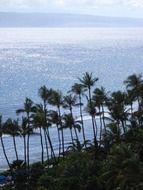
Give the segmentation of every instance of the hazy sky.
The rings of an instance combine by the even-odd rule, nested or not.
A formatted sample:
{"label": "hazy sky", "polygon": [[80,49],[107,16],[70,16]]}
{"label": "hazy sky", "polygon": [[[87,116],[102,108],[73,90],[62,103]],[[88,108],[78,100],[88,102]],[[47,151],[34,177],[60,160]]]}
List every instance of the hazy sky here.
{"label": "hazy sky", "polygon": [[142,17],[143,19],[143,0],[0,0],[0,11],[5,11],[12,12],[16,11],[17,12],[59,12],[76,13],[82,13],[98,15],[120,16],[133,17]]}

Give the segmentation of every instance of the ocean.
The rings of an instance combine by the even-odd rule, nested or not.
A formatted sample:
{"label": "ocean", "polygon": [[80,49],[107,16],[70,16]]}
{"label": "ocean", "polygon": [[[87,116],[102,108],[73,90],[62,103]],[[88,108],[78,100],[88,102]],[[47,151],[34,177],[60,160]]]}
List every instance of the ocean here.
{"label": "ocean", "polygon": [[[97,83],[97,87],[104,86],[109,91],[124,89],[123,81],[132,73],[142,74],[143,70],[143,28],[0,28],[0,112],[3,116],[4,120],[9,117],[16,118],[15,110],[22,107],[25,97],[29,97],[36,102],[40,102],[40,98],[38,96],[38,89],[45,84],[49,88],[60,89],[65,94],[70,89],[71,85],[78,81],[78,77],[82,77],[83,73],[92,71],[94,76],[100,78]],[[32,161],[40,160],[40,140],[38,135],[31,137],[31,148],[30,152]],[[14,160],[12,139],[8,136],[4,136],[4,141],[10,160]],[[6,162],[5,162],[1,147],[0,148],[0,169],[6,168]],[[56,129],[52,128],[50,131],[55,145],[57,144]],[[89,122],[87,121],[86,134],[90,140],[92,131],[89,126]],[[20,153],[20,157],[23,158],[22,143],[18,143],[18,148]],[[16,142],[22,142],[19,136]],[[67,130],[66,137],[68,139],[69,134]]]}

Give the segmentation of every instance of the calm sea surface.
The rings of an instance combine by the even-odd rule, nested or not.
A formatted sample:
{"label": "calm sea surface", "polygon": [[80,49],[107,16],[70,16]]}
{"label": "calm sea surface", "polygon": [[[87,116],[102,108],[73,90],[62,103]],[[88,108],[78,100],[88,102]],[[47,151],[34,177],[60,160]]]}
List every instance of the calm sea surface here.
{"label": "calm sea surface", "polygon": [[[15,110],[21,107],[25,97],[29,97],[36,101],[40,101],[37,95],[37,90],[40,86],[45,85],[50,88],[60,89],[64,92],[70,89],[70,86],[77,81],[77,77],[81,77],[84,72],[93,72],[95,76],[99,78],[98,86],[102,85],[111,91],[124,88],[122,83],[128,75],[135,73],[143,73],[143,28],[0,28],[0,112],[5,118],[10,117],[15,117]],[[31,137],[31,151],[32,160],[36,160],[40,159],[39,136]],[[14,155],[11,154],[13,150],[12,141],[10,137],[4,137],[5,143],[10,159],[14,159]],[[6,168],[6,164],[0,146],[0,169]],[[57,130],[53,128],[51,132],[56,147],[57,137],[54,137]],[[21,159],[23,155],[22,144],[19,143],[18,147],[20,151]],[[87,126],[86,134],[90,139],[91,131]],[[67,140],[69,135],[67,131]],[[17,141],[21,141],[18,137]]]}

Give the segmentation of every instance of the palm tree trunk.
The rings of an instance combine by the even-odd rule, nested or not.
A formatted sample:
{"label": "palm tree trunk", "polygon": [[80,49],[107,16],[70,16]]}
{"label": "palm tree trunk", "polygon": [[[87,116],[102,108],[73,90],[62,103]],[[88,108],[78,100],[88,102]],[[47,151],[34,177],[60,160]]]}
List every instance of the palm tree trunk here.
{"label": "palm tree trunk", "polygon": [[60,158],[61,150],[61,139],[59,129],[58,124],[56,125],[57,127],[58,136],[59,146],[59,156]]}
{"label": "palm tree trunk", "polygon": [[[94,141],[96,144],[96,136],[95,123],[94,116],[90,116],[92,117],[92,124],[94,137]],[[91,97],[91,90],[89,86],[88,90],[89,94],[89,98],[90,108],[92,106]]]}
{"label": "palm tree trunk", "polygon": [[29,151],[29,146],[30,136],[28,131],[27,142],[27,163],[28,171],[30,166],[29,164],[30,164]]}
{"label": "palm tree trunk", "polygon": [[45,143],[46,147],[47,157],[48,163],[49,161],[49,152],[47,139],[46,134],[46,130],[44,128],[44,133]]}
{"label": "palm tree trunk", "polygon": [[[80,112],[81,122],[82,126],[81,124],[82,128],[82,130],[83,138],[84,142],[86,142],[85,134],[84,125],[83,119],[82,108],[81,104],[82,104],[81,100],[81,96],[79,94],[79,98],[80,108]],[[86,148],[86,143],[85,146]]]}
{"label": "palm tree trunk", "polygon": [[72,143],[73,145],[74,142],[72,130],[70,127],[70,131]]}
{"label": "palm tree trunk", "polygon": [[102,134],[102,123],[101,110],[99,106],[100,119],[100,139],[99,137],[100,141],[100,145],[101,144]]}
{"label": "palm tree trunk", "polygon": [[58,108],[59,117],[61,130],[62,143],[62,147],[63,157],[64,155],[65,148],[64,145],[64,136],[62,124],[61,117],[61,113],[59,105],[57,108]]}
{"label": "palm tree trunk", "polygon": [[[73,125],[73,127],[75,132],[76,138],[79,142],[78,134],[76,129]],[[73,115],[72,108],[71,106],[70,111],[72,117],[73,119]]]}
{"label": "palm tree trunk", "polygon": [[18,155],[16,145],[15,136],[11,136],[13,137],[13,141],[14,147],[16,158],[18,161]]}
{"label": "palm tree trunk", "polygon": [[64,149],[65,151],[64,142],[65,144],[64,140],[64,136],[63,129],[61,129],[62,142],[62,148],[63,158],[64,156]]}
{"label": "palm tree trunk", "polygon": [[96,141],[96,134],[95,127],[94,116],[91,116],[92,120],[93,133],[94,137],[94,141]]}
{"label": "palm tree trunk", "polygon": [[28,123],[28,128],[27,141],[27,164],[28,170],[29,172],[29,168],[30,166],[29,167],[30,162],[29,159],[30,161],[29,152],[29,148],[30,134],[30,118],[29,113],[27,113]]}
{"label": "palm tree trunk", "polygon": [[44,150],[43,143],[42,130],[40,126],[40,134],[41,148],[41,162],[43,165],[44,161]]}
{"label": "palm tree trunk", "polygon": [[79,140],[76,128],[73,126],[74,127],[74,131],[76,136],[76,138],[79,142]]}
{"label": "palm tree trunk", "polygon": [[55,154],[52,143],[51,139],[47,130],[46,129],[46,133],[49,143],[50,147],[52,152],[53,158],[55,161],[56,164],[56,158]]}
{"label": "palm tree trunk", "polygon": [[23,135],[24,147],[24,157],[25,165],[27,161],[26,148],[26,137],[27,136]]}
{"label": "palm tree trunk", "polygon": [[103,118],[103,123],[105,132],[105,134],[107,130],[106,129],[105,116],[104,106],[102,104],[102,112],[103,116],[102,120]]}
{"label": "palm tree trunk", "polygon": [[94,115],[94,117],[95,129],[96,133],[95,131],[96,137],[97,140],[98,130],[96,119]]}
{"label": "palm tree trunk", "polygon": [[4,155],[8,165],[11,171],[10,163],[7,156],[4,145],[2,135],[0,138],[1,139],[1,143]]}

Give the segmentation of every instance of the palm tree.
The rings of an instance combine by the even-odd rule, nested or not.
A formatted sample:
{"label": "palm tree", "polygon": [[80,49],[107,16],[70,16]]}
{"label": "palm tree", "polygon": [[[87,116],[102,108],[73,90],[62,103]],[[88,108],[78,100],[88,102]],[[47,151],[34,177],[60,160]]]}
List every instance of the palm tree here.
{"label": "palm tree", "polygon": [[[91,110],[93,106],[91,94],[91,89],[95,84],[98,80],[98,78],[94,78],[92,74],[93,73],[90,73],[86,72],[85,75],[84,73],[82,78],[79,78],[79,80],[81,83],[84,89],[88,91],[88,102],[90,108],[91,106]],[[96,143],[96,139],[95,126],[95,120],[93,116],[94,115],[91,115],[92,119],[92,123],[94,136],[94,140]]]}
{"label": "palm tree", "polygon": [[138,110],[141,109],[141,99],[140,97],[141,87],[143,84],[142,75],[138,75],[134,74],[132,75],[130,75],[124,82],[125,86],[126,84],[126,89],[131,91],[133,96],[137,98],[136,99],[138,102]]}
{"label": "palm tree", "polygon": [[92,120],[93,131],[94,139],[95,144],[96,142],[97,136],[98,130],[97,132],[98,129],[95,117],[97,113],[96,109],[96,105],[94,101],[92,100],[90,103],[89,100],[85,109],[87,113],[91,116]]}
{"label": "palm tree", "polygon": [[40,98],[43,100],[44,110],[46,110],[48,100],[50,96],[50,90],[48,90],[46,86],[42,86],[39,90],[38,93]]}
{"label": "palm tree", "polygon": [[[70,94],[66,96],[64,96],[63,104],[63,108],[71,110],[70,111],[70,113],[72,116],[73,118],[73,107],[76,106],[76,100],[77,102],[76,96],[73,96]],[[78,136],[76,128],[74,128],[75,133],[77,140],[78,138]]]}
{"label": "palm tree", "polygon": [[[48,117],[48,116],[47,112],[45,116],[45,111],[43,106],[42,104],[38,104],[37,103],[36,108],[32,116],[33,120],[33,122],[34,126],[39,128],[40,130],[41,144],[42,152],[41,156],[42,154],[42,164],[44,161],[44,150],[43,143],[42,130],[43,127],[44,131],[44,136],[46,137],[45,140],[46,142],[48,138],[48,140],[51,150],[51,157],[53,157],[56,162],[56,159],[53,146],[52,143],[49,133],[48,129],[51,125],[51,122],[50,124]],[[45,117],[46,115],[46,119],[45,121]],[[49,156],[48,154],[48,158],[49,160]]]}
{"label": "palm tree", "polygon": [[78,129],[79,132],[81,128],[80,124],[82,123],[80,121],[76,121],[73,117],[74,116],[70,113],[68,114],[64,114],[62,118],[63,122],[63,123],[62,127],[65,128],[69,128],[70,129],[71,139],[73,144],[74,140],[72,130],[73,129],[75,128]]}
{"label": "palm tree", "polygon": [[14,147],[16,158],[16,160],[20,160],[18,158],[18,154],[17,149],[15,137],[19,135],[20,135],[20,128],[18,122],[18,120],[13,120],[9,118],[9,120],[8,118],[4,124],[5,132],[6,133],[12,136],[13,140]]}
{"label": "palm tree", "polygon": [[129,113],[128,114],[129,109],[127,109],[125,105],[126,105],[126,93],[119,91],[115,92],[113,92],[110,99],[109,99],[107,103],[109,111],[110,111],[109,113],[112,119],[116,121],[118,126],[119,126],[121,122],[122,125],[124,134],[126,131],[126,123]]}
{"label": "palm tree", "polygon": [[35,108],[32,100],[28,98],[26,98],[22,109],[20,109],[16,110],[17,115],[18,114],[22,113],[26,114],[27,120],[28,133],[27,136],[27,164],[29,170],[29,146],[30,134],[32,129],[30,123],[31,123],[30,118],[31,120],[31,114],[34,110]]}
{"label": "palm tree", "polygon": [[11,169],[10,163],[7,155],[6,152],[3,140],[3,136],[2,138],[4,131],[4,127],[2,121],[2,116],[0,116],[0,138],[3,151],[6,161],[10,169]]}
{"label": "palm tree", "polygon": [[85,132],[83,118],[82,107],[83,105],[82,100],[83,90],[83,86],[81,84],[75,83],[72,87],[71,92],[75,93],[74,94],[78,96],[79,101],[80,102],[76,104],[79,105],[79,109],[81,121],[82,131],[84,143],[86,141]]}
{"label": "palm tree", "polygon": [[85,72],[87,73],[83,74],[83,77],[81,78],[79,78],[79,80],[81,83],[84,89],[88,91],[88,99],[90,102],[92,98],[91,97],[91,89],[95,84],[98,80],[98,78],[94,78],[92,74],[92,73]]}
{"label": "palm tree", "polygon": [[39,104],[38,105],[37,103],[36,108],[33,114],[32,115],[33,121],[32,121],[34,128],[38,128],[40,130],[40,134],[41,150],[41,161],[43,165],[44,162],[44,147],[43,142],[42,129],[45,124],[44,120],[45,122],[44,116],[45,118],[45,113],[43,107],[43,105]]}
{"label": "palm tree", "polygon": [[58,113],[59,117],[59,123],[61,130],[62,144],[62,150],[64,156],[64,148],[65,150],[64,145],[64,135],[62,126],[61,111],[61,107],[63,104],[63,97],[61,91],[57,90],[58,91],[54,90],[51,90],[51,96],[49,100],[48,99],[49,104],[53,105],[51,106],[56,106],[57,108]]}
{"label": "palm tree", "polygon": [[58,134],[59,148],[59,156],[60,158],[61,150],[61,141],[60,130],[59,126],[60,124],[60,120],[58,112],[53,110],[50,110],[48,114],[49,115],[49,119],[51,123],[56,125],[57,130]]}
{"label": "palm tree", "polygon": [[99,114],[100,112],[102,114],[102,118],[105,132],[106,130],[105,115],[104,107],[106,104],[106,102],[108,98],[107,99],[108,93],[109,92],[106,92],[104,87],[100,87],[102,88],[96,88],[93,93],[93,98],[92,96],[93,101],[95,101],[98,106],[99,110]]}
{"label": "palm tree", "polygon": [[46,145],[47,157],[48,161],[49,159],[49,153],[48,148],[47,137],[46,133],[48,132],[46,132],[47,128],[46,130],[47,126],[47,110],[48,112],[47,107],[48,101],[51,95],[51,90],[49,90],[46,86],[42,86],[39,90],[38,92],[39,96],[42,100],[43,101],[43,105],[44,109],[43,107],[44,111],[44,136]]}

